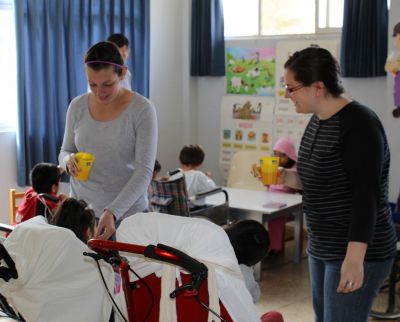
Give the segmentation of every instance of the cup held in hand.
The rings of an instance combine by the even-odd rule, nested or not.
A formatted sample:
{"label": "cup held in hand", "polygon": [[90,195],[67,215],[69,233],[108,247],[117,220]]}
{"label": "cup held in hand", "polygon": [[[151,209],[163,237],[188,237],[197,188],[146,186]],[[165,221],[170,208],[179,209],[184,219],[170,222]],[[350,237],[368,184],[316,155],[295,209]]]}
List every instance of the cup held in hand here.
{"label": "cup held in hand", "polygon": [[261,174],[261,180],[264,185],[272,185],[277,184],[278,177],[279,157],[275,157],[268,156],[260,158]]}
{"label": "cup held in hand", "polygon": [[79,152],[75,154],[75,156],[77,160],[79,170],[77,176],[76,174],[75,179],[82,181],[87,181],[89,178],[90,173],[93,163],[95,159],[94,155],[91,154],[86,152]]}

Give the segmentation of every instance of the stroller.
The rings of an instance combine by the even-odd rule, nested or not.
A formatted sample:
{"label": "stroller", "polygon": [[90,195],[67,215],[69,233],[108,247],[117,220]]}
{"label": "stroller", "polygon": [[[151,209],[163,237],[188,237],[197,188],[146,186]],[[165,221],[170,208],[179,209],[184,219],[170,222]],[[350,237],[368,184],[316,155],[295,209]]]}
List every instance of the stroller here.
{"label": "stroller", "polygon": [[[237,271],[237,263],[226,235],[220,227],[204,219],[179,217],[155,213],[138,214],[124,219],[117,233],[118,242],[95,240],[90,240],[88,244],[92,251],[88,250],[80,241],[81,246],[74,245],[74,255],[65,247],[59,247],[60,234],[63,241],[74,234],[63,228],[45,225],[36,217],[18,226],[5,242],[5,249],[15,263],[16,274],[10,261],[4,263],[0,276],[4,280],[0,285],[0,290],[10,302],[27,321],[69,321],[75,313],[74,320],[91,321],[213,321],[259,321],[258,315],[242,280]],[[14,251],[20,247],[12,242],[21,237],[31,241],[28,252],[37,249],[44,253],[29,259],[43,269],[44,257],[54,258],[54,249],[58,247],[58,255],[54,264],[67,265],[61,259],[66,259],[70,264],[62,272],[62,277],[56,274],[59,266],[53,268],[52,273],[58,276],[45,276],[46,288],[50,286],[50,292],[42,288],[45,296],[52,294],[52,300],[45,303],[38,311],[37,316],[32,317],[16,296],[11,294],[12,288],[8,283],[14,283],[20,279],[32,282],[33,276],[38,276],[34,264],[28,267],[33,269],[29,271],[21,269],[21,258]],[[115,303],[113,308],[120,308],[113,319],[109,319],[111,311],[111,294],[107,295],[105,289],[111,290],[116,286],[111,266],[120,273],[126,304],[126,314],[123,301]],[[62,282],[63,290],[69,284],[79,285],[82,292],[80,299],[70,305],[53,292],[58,287]],[[70,272],[72,263],[75,268],[77,261],[81,270],[79,274],[85,273],[80,285],[74,269]],[[28,236],[33,232],[38,236],[44,236],[39,243]],[[6,281],[2,272],[10,270],[15,273]],[[100,266],[104,281],[94,272],[96,265]],[[54,245],[58,245],[49,253],[44,245]],[[190,249],[190,254],[201,259],[199,261],[186,254],[186,249]],[[212,263],[213,258],[218,258],[218,263]],[[224,256],[217,252],[218,249],[223,250]],[[42,310],[46,311],[46,316],[40,315]],[[183,244],[184,236],[190,237]],[[69,257],[64,255],[64,250],[68,252]],[[150,241],[158,246],[148,245]],[[200,237],[204,237],[207,231],[207,240]],[[22,292],[31,291],[29,287]],[[57,286],[49,285],[53,281]],[[201,255],[210,253],[209,257]],[[61,277],[65,280],[59,281]]]}

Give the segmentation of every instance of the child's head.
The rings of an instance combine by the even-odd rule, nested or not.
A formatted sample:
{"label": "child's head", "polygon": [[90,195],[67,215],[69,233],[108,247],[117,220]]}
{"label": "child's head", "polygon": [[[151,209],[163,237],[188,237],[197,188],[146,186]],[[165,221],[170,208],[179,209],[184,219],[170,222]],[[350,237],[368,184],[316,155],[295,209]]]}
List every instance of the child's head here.
{"label": "child's head", "polygon": [[243,264],[249,266],[253,266],[265,257],[268,251],[270,242],[268,232],[262,224],[254,220],[241,220],[229,226],[225,229],[235,252],[239,264]]}
{"label": "child's head", "polygon": [[88,208],[88,206],[86,202],[82,200],[78,200],[73,198],[66,198],[60,206],[53,217],[51,223],[57,226],[63,227],[72,230],[78,238],[86,244],[90,237],[94,236],[95,222],[95,215],[93,210]]}
{"label": "child's head", "polygon": [[30,176],[31,185],[36,192],[40,194],[41,193],[57,193],[58,191],[59,184],[61,177],[61,172],[60,168],[56,165],[51,163],[38,163],[33,167],[31,171]]}
{"label": "child's head", "polygon": [[179,161],[180,159],[181,164],[185,166],[198,167],[203,163],[205,156],[204,150],[203,150],[201,146],[196,144],[197,145],[187,145],[182,148],[180,152]]}
{"label": "child's head", "polygon": [[279,165],[285,168],[291,168],[297,161],[297,157],[295,147],[293,143],[289,138],[283,137],[282,136],[275,144],[273,148],[274,156],[280,157],[279,158]]}
{"label": "child's head", "polygon": [[161,170],[161,165],[159,161],[157,160],[155,160],[155,162],[153,172],[152,179],[158,178],[157,177],[158,175]]}
{"label": "child's head", "polygon": [[129,45],[129,41],[123,34],[119,33],[115,33],[108,37],[107,41],[114,43],[117,46],[124,61],[126,61],[128,57],[130,52]]}

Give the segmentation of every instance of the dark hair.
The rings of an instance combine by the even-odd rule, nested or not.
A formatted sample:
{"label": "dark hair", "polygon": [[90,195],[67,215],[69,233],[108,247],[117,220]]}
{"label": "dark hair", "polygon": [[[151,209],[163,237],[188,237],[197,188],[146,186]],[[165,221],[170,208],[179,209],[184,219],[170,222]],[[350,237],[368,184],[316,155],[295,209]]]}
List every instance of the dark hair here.
{"label": "dark hair", "polygon": [[393,31],[393,35],[391,36],[396,37],[400,32],[400,22],[399,22],[394,26]]}
{"label": "dark hair", "polygon": [[291,55],[284,65],[284,69],[288,69],[294,73],[294,79],[306,86],[310,86],[315,82],[319,81],[323,82],[327,90],[332,96],[337,97],[344,92],[344,90],[341,84],[339,74],[340,73],[339,66],[336,60],[329,51],[323,48],[313,47],[308,47],[308,48],[298,51]]}
{"label": "dark hair", "polygon": [[180,159],[181,164],[186,165],[200,166],[204,161],[205,155],[204,151],[201,146],[196,144],[197,145],[187,145],[182,148],[180,152],[179,161]]}
{"label": "dark hair", "polygon": [[161,165],[159,161],[157,160],[155,160],[154,168],[153,171],[158,173],[159,172],[161,171]]}
{"label": "dark hair", "polygon": [[50,193],[53,185],[58,185],[61,178],[61,173],[59,168],[57,165],[50,163],[46,163],[42,162],[44,163],[39,163],[35,165],[32,169],[30,173],[30,180],[32,188],[38,193]]}
{"label": "dark hair", "polygon": [[121,47],[125,46],[129,47],[129,40],[121,33],[115,33],[108,37],[107,41],[111,42],[115,44],[119,47]]}
{"label": "dark hair", "polygon": [[239,264],[244,264],[248,266],[253,266],[265,257],[268,251],[270,242],[268,232],[262,224],[254,220],[241,220],[229,226],[226,231],[234,250]]}
{"label": "dark hair", "polygon": [[[111,65],[113,68],[115,73],[117,73],[120,77],[122,74],[122,68],[111,64],[116,64],[121,66],[125,65],[123,59],[116,45],[110,42],[103,41],[97,43],[89,48],[85,56],[84,62],[91,68],[97,71],[102,69],[109,68]],[[97,62],[89,63],[93,61],[102,61],[106,63]]]}
{"label": "dark hair", "polygon": [[82,200],[78,200],[73,198],[68,198],[63,201],[59,208],[57,210],[51,221],[51,223],[57,226],[66,228],[72,230],[78,238],[86,244],[88,240],[86,234],[87,229],[89,228],[92,235],[94,234],[95,219],[95,215],[93,210],[88,208],[88,206],[86,202]]}

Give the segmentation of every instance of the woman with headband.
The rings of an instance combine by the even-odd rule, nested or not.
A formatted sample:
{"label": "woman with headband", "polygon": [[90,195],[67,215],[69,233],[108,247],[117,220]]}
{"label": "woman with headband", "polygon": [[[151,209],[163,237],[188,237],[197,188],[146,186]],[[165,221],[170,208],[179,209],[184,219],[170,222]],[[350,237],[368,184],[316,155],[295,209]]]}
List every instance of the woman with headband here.
{"label": "woman with headband", "polygon": [[[71,176],[70,185],[70,193],[71,197],[85,200],[93,209],[98,220],[97,238],[107,239],[111,237],[120,221],[127,216],[148,210],[147,189],[151,179],[157,148],[157,119],[154,105],[149,100],[137,93],[128,90],[120,86],[120,81],[124,79],[127,69],[117,47],[109,42],[100,42],[90,47],[85,56],[86,74],[91,91],[73,99],[68,109],[63,142],[59,158],[59,162]],[[87,152],[95,156],[88,180],[83,181],[76,178],[80,169],[77,163],[76,152]]]}

